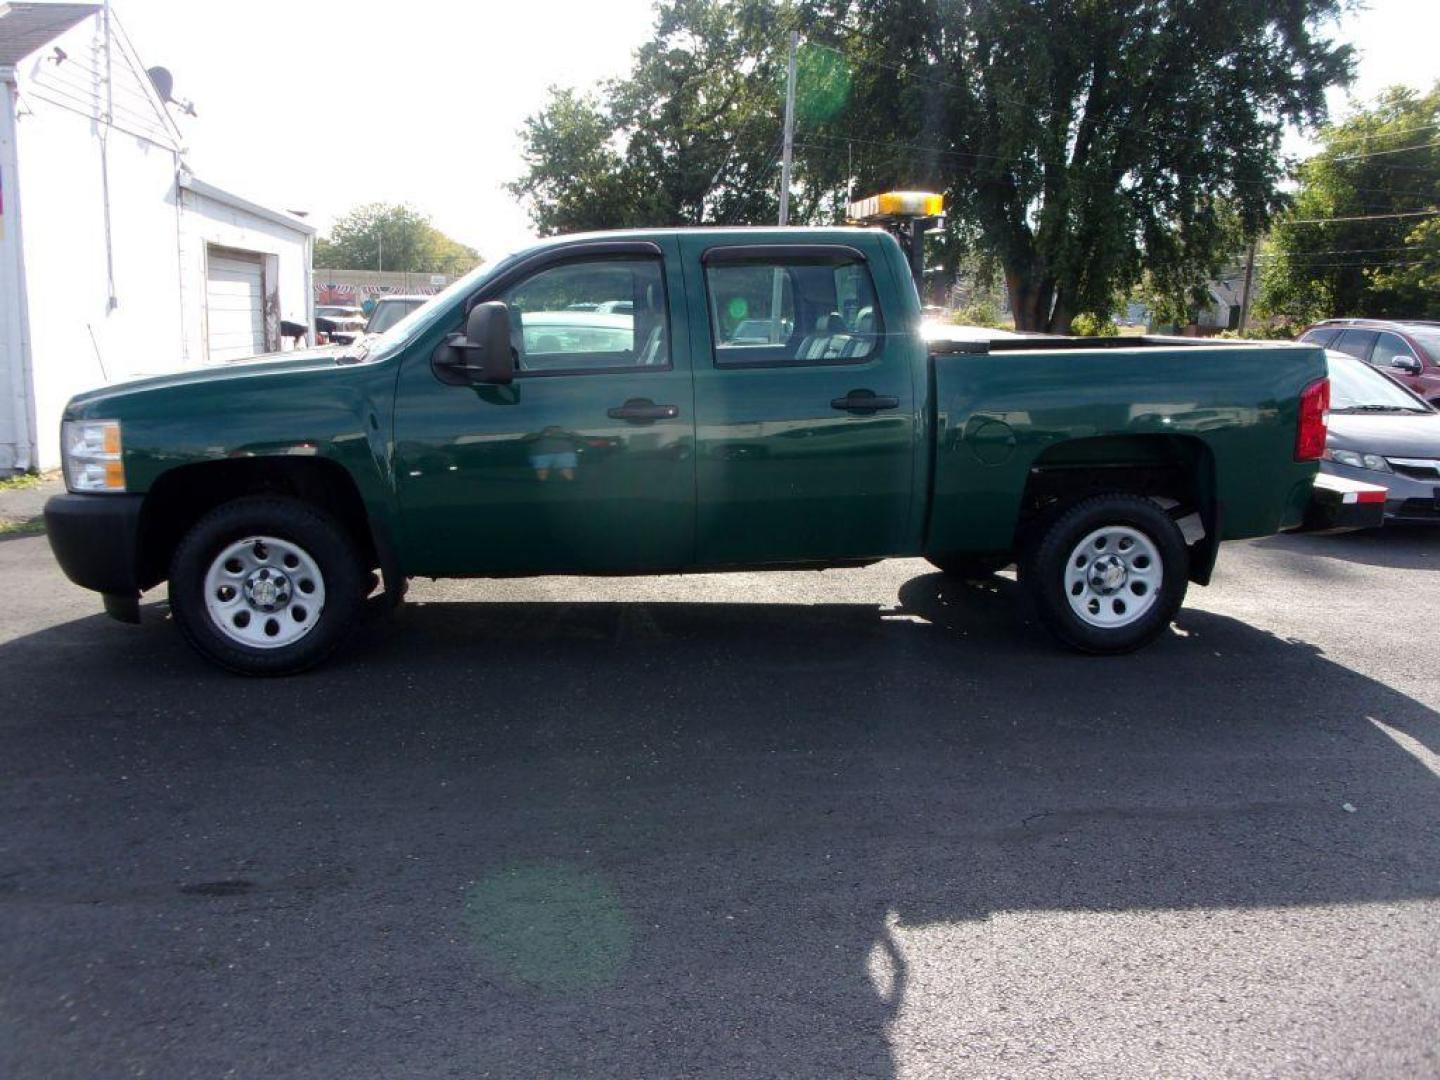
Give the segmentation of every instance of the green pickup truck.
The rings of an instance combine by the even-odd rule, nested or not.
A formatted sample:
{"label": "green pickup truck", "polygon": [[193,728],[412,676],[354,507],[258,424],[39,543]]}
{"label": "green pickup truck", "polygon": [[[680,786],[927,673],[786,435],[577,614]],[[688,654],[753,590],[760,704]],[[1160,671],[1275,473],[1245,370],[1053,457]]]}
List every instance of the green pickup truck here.
{"label": "green pickup truck", "polygon": [[400,602],[408,577],[627,574],[856,566],[893,556],[924,556],[946,574],[976,576],[1013,563],[1042,623],[1066,645],[1096,654],[1130,651],[1164,631],[1192,582],[1207,583],[1221,542],[1300,526],[1324,444],[1328,386],[1324,353],[1313,346],[1002,336],[981,340],[927,340],[912,276],[897,242],[881,231],[834,229],[664,229],[552,239],[474,272],[352,354],[300,354],[154,378],[76,396],[62,422],[67,491],[46,506],[47,531],[56,557],[73,582],[101,593],[112,616],[137,621],[140,592],[168,580],[171,614],[187,639],[209,659],[241,673],[282,674],[312,666],[332,651],[366,607]]}

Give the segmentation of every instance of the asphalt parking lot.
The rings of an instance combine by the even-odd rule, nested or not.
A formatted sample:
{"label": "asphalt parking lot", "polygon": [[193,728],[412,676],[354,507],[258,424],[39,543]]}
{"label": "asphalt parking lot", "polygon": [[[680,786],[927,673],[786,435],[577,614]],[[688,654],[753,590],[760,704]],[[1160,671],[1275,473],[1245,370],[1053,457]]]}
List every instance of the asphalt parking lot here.
{"label": "asphalt parking lot", "polygon": [[1401,531],[1330,538],[1281,537],[1227,547],[1214,587],[1196,590],[1171,635],[1134,657],[1095,660],[1062,653],[1014,613],[1013,584],[952,585],[915,560],[850,571],[673,578],[417,584],[397,616],[368,624],[330,667],[289,681],[247,681],[212,670],[187,651],[155,595],[138,629],[113,623],[57,572],[41,535],[0,537],[0,1076],[12,1077],[779,1076],[1420,1076],[1440,1073],[1440,692],[1440,532]]}

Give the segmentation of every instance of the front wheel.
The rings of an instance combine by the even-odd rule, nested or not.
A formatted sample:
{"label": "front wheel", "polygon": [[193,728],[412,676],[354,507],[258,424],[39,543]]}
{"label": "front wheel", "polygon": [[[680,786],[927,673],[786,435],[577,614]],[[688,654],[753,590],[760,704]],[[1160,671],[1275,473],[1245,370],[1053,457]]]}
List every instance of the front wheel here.
{"label": "front wheel", "polygon": [[1148,643],[1164,631],[1183,602],[1188,582],[1188,555],[1183,535],[1169,515],[1149,499],[1125,493],[1088,497],[1059,516],[1041,534],[1022,565],[1021,580],[1042,624],[1062,642],[1079,651],[1100,654],[1125,653]]}
{"label": "front wheel", "polygon": [[170,567],[169,592],[172,615],[188,642],[209,660],[241,674],[276,675],[295,673],[321,662],[340,642],[356,621],[366,589],[365,573],[353,541],[332,515],[298,500],[274,497],[247,497],[223,505],[207,514],[187,533],[177,548]]}

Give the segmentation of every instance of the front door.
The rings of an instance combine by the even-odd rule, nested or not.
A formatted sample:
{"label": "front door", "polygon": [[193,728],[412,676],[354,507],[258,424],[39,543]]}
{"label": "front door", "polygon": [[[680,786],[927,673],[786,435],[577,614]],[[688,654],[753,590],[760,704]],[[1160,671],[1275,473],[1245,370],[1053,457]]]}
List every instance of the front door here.
{"label": "front door", "polygon": [[698,234],[683,238],[687,277],[704,285],[691,290],[691,327],[697,421],[698,562],[712,566],[864,559],[900,553],[910,538],[916,452],[915,334],[885,325],[874,281],[887,268],[871,265],[873,239],[857,236],[855,245],[725,246]]}
{"label": "front door", "polygon": [[695,510],[691,376],[684,341],[683,289],[673,253],[649,242],[556,252],[540,265],[487,287],[481,300],[502,300],[510,306],[518,371],[510,385],[450,385],[438,379],[427,352],[405,358],[397,394],[396,449],[408,573],[439,576],[658,570],[688,566],[694,555]]}

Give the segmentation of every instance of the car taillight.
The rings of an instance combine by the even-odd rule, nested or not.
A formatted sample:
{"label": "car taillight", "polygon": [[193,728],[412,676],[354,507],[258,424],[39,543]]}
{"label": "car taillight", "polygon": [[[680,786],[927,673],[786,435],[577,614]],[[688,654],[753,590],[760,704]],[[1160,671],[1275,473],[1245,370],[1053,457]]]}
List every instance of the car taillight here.
{"label": "car taillight", "polygon": [[1305,387],[1300,396],[1299,420],[1297,430],[1294,456],[1297,461],[1320,460],[1325,449],[1327,432],[1326,417],[1330,400],[1330,386],[1328,378],[1321,378],[1312,382]]}

